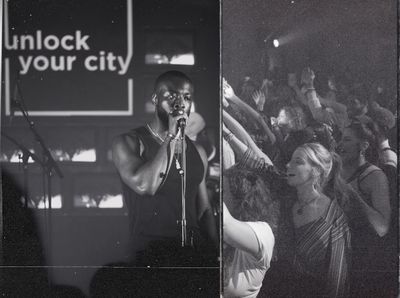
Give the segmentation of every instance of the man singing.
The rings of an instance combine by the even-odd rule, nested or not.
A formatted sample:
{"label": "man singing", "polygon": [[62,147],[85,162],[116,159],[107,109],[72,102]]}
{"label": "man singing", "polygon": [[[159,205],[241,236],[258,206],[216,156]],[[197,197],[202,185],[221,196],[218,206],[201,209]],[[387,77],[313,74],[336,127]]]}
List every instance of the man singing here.
{"label": "man singing", "polygon": [[186,153],[186,189],[185,194],[187,233],[187,244],[191,244],[195,247],[204,247],[204,242],[218,248],[218,239],[215,221],[207,193],[205,181],[205,175],[207,167],[207,159],[204,149],[193,143],[188,137],[182,138],[182,130],[189,115],[193,97],[193,85],[191,81],[184,73],[177,71],[167,71],[156,79],[152,101],[155,106],[155,113],[153,119],[143,126],[132,130],[115,138],[113,145],[113,160],[122,181],[125,202],[129,211],[131,232],[131,247],[130,251],[134,260],[138,252],[147,250],[155,243],[160,246],[167,247],[167,255],[176,253],[175,249],[181,245],[181,230],[182,208],[181,189],[182,147]]}

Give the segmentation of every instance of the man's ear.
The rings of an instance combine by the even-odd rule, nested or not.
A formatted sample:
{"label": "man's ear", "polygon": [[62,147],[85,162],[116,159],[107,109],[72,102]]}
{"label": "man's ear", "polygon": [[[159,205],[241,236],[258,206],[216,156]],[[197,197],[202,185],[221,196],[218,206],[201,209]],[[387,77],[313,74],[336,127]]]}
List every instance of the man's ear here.
{"label": "man's ear", "polygon": [[153,92],[152,97],[151,99],[153,104],[156,105],[158,102],[158,98],[156,94],[154,93]]}

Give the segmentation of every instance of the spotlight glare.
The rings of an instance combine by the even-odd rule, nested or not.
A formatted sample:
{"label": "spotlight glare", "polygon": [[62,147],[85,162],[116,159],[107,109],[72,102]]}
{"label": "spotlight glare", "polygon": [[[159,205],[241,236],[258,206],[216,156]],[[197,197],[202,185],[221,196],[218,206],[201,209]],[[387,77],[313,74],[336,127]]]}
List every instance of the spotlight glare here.
{"label": "spotlight glare", "polygon": [[273,42],[274,47],[279,47],[279,41],[276,39],[274,39]]}

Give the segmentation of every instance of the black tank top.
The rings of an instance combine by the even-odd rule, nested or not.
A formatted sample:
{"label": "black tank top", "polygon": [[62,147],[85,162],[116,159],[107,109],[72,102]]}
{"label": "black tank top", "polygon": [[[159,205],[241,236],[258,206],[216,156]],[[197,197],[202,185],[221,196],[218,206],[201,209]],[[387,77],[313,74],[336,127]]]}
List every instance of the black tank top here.
{"label": "black tank top", "polygon": [[[175,158],[174,156],[169,172],[162,185],[153,196],[149,195],[140,195],[136,193],[123,182],[123,191],[125,203],[128,209],[130,220],[131,235],[133,238],[142,237],[161,238],[159,239],[180,237],[180,226],[178,222],[181,218],[182,205],[181,202],[181,179],[175,164]],[[186,151],[187,169],[186,174],[186,209],[187,225],[189,229],[198,230],[196,199],[199,184],[202,180],[204,172],[204,166],[200,156],[193,143],[186,137],[187,148]],[[145,127],[139,127],[126,134],[140,139],[144,147],[142,158],[146,161],[154,158],[161,145],[156,141]],[[154,173],[154,179],[160,179],[160,173]]]}

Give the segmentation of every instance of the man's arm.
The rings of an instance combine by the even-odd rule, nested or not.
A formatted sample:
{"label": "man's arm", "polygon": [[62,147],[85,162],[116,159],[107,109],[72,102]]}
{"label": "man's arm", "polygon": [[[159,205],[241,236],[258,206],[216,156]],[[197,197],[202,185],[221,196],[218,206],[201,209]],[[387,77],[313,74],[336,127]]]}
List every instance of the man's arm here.
{"label": "man's arm", "polygon": [[208,162],[206,153],[204,149],[199,145],[195,144],[203,163],[204,167],[204,173],[203,178],[199,186],[198,192],[197,207],[197,217],[199,222],[200,228],[207,236],[218,249],[219,243],[219,238],[218,234],[217,227],[211,204],[208,197],[205,179],[208,167]]}
{"label": "man's arm", "polygon": [[138,137],[130,136],[125,134],[119,136],[114,139],[112,147],[112,155],[114,163],[123,181],[134,191],[139,194],[147,194],[154,195],[161,183],[164,175],[167,169],[168,162],[167,151],[171,143],[171,150],[174,150],[175,142],[173,141],[171,136],[167,136],[153,159],[145,162],[140,155],[140,142]]}

